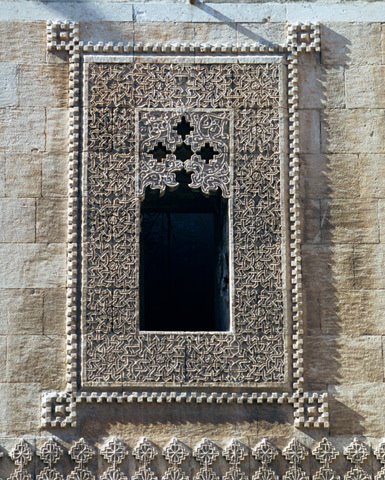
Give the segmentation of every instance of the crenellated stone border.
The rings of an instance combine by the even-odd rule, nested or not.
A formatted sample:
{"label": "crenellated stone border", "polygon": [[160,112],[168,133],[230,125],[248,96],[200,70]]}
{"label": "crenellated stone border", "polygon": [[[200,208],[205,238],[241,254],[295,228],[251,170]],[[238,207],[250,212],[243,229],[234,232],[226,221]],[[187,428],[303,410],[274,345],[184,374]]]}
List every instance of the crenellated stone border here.
{"label": "crenellated stone border", "polygon": [[[165,402],[188,403],[234,403],[239,404],[288,403],[294,406],[294,425],[298,427],[329,428],[327,392],[305,392],[303,377],[303,316],[302,293],[301,252],[302,229],[299,196],[299,159],[298,68],[298,57],[304,53],[320,51],[320,39],[319,26],[314,24],[304,24],[288,25],[287,44],[267,46],[254,43],[238,45],[227,44],[219,45],[183,43],[177,44],[129,44],[107,42],[87,43],[80,41],[78,24],[71,22],[49,22],[47,26],[47,47],[49,51],[68,51],[70,68],[69,87],[70,94],[69,99],[70,121],[69,125],[68,202],[67,301],[67,369],[66,390],[62,392],[48,392],[43,395],[42,426],[61,427],[76,425],[76,405],[83,402],[112,403],[156,403]],[[129,53],[167,55],[171,56],[182,53],[186,55],[220,55],[281,54],[285,56],[288,66],[287,93],[289,113],[288,138],[289,160],[289,203],[291,288],[292,292],[292,392],[209,392],[203,391],[89,392],[79,391],[77,383],[78,367],[77,320],[78,298],[77,288],[78,276],[78,180],[79,130],[80,58],[82,53],[99,53],[116,54]]]}

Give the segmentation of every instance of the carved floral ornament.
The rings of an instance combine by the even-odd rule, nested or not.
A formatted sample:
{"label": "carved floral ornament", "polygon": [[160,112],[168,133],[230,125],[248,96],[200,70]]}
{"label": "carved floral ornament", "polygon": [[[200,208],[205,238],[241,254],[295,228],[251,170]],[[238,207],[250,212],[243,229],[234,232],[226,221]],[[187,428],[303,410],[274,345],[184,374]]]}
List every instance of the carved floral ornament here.
{"label": "carved floral ornament", "polygon": [[138,178],[138,195],[144,197],[146,187],[158,189],[162,192],[168,187],[177,188],[176,173],[183,170],[191,174],[191,182],[189,186],[193,189],[200,189],[203,193],[208,194],[220,188],[223,197],[230,198],[230,132],[232,116],[231,112],[222,110],[166,111],[150,109],[138,111],[135,125],[137,126],[139,139],[138,146],[139,167]]}
{"label": "carved floral ornament", "polygon": [[[293,405],[296,425],[322,426],[328,423],[326,393],[307,392],[303,389],[301,276],[298,176],[298,54],[319,50],[319,30],[317,25],[289,25],[286,44],[267,47],[253,43],[238,46],[164,45],[85,44],[80,40],[78,24],[54,22],[48,24],[48,49],[69,52],[70,118],[68,244],[68,283],[67,322],[68,339],[67,388],[62,392],[47,392],[43,399],[43,424],[57,426],[76,425],[76,405],[84,401],[127,402],[176,401],[206,403],[289,403]],[[138,323],[139,288],[138,267],[140,206],[147,189],[164,190],[178,188],[178,177],[181,173],[189,176],[189,187],[208,196],[218,191],[229,201],[231,248],[231,328],[229,332],[199,333],[141,332]],[[143,55],[148,52],[157,57],[155,63]],[[206,56],[220,54],[211,63]],[[82,209],[78,217],[80,197]]]}

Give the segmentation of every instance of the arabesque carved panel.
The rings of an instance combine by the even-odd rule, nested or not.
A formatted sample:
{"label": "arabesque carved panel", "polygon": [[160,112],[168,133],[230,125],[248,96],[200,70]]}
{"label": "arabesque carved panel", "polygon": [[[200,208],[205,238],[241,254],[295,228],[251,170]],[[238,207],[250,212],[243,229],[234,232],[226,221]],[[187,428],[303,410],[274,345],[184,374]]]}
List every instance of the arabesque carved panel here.
{"label": "arabesque carved panel", "polygon": [[[103,61],[85,63],[85,144],[83,193],[82,352],[82,385],[87,386],[115,386],[156,385],[205,386],[212,385],[235,386],[282,385],[287,383],[289,374],[287,337],[288,325],[284,293],[286,269],[285,250],[287,243],[285,221],[285,159],[280,150],[280,84],[283,66],[278,63],[139,63]],[[208,195],[219,188],[223,196],[229,198],[231,260],[231,328],[229,332],[205,333],[153,333],[140,331],[138,318],[139,298],[139,234],[140,204],[147,187],[162,190],[177,186],[176,173],[182,169],[191,174],[191,187]],[[182,141],[190,153],[186,160],[178,159],[177,150]],[[179,122],[185,122],[190,130],[183,136],[176,131]]]}

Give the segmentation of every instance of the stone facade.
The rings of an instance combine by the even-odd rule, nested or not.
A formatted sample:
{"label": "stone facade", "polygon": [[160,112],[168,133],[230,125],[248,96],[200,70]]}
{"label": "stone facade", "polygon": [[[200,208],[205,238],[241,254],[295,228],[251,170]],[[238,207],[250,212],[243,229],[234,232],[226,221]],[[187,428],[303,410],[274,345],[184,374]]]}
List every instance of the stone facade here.
{"label": "stone facade", "polygon": [[[385,423],[381,405],[384,393],[384,233],[385,177],[382,164],[385,158],[383,70],[383,4],[310,4],[150,3],[17,2],[0,1],[0,353],[3,363],[0,381],[0,475],[4,478],[107,478],[162,479],[271,478],[369,478],[383,478]],[[153,362],[137,383],[121,377],[119,387],[93,375],[82,378],[82,344],[80,288],[91,286],[83,278],[79,252],[89,255],[81,242],[82,206],[93,197],[84,187],[84,159],[99,149],[85,142],[85,72],[86,65],[118,65],[127,80],[127,64],[155,65],[154,70],[189,64],[202,71],[224,65],[233,73],[247,65],[255,72],[265,69],[267,82],[274,78],[274,69],[281,68],[278,98],[279,136],[263,129],[276,118],[274,112],[256,121],[257,138],[267,137],[281,157],[276,165],[270,155],[270,167],[281,168],[281,184],[272,187],[280,206],[267,205],[282,221],[283,266],[287,319],[266,309],[268,322],[277,321],[283,336],[275,340],[285,348],[274,369],[260,383],[254,366],[253,381],[234,381],[230,386],[210,372],[208,386],[199,372],[192,386],[154,373]],[[238,167],[246,136],[217,169],[214,186],[233,199],[232,168]],[[234,119],[226,113],[235,94],[230,92],[221,103],[193,104],[198,123],[204,108],[219,116],[224,132]],[[164,105],[173,93],[158,105],[140,105],[139,125],[150,111],[180,110],[181,105]],[[240,101],[262,100],[255,87],[240,88],[250,94]],[[93,114],[96,145],[100,138],[99,111]],[[206,167],[196,187],[205,186]],[[262,355],[259,341],[251,356]],[[95,63],[90,57],[106,58],[105,63]],[[145,342],[135,351],[151,350]],[[199,157],[189,167],[199,169]],[[115,116],[103,131],[118,122]],[[151,184],[158,188],[165,176]],[[248,193],[257,184],[247,182]],[[133,138],[118,137],[131,145]],[[265,173],[275,184],[271,169]],[[270,83],[261,84],[265,95]]]}

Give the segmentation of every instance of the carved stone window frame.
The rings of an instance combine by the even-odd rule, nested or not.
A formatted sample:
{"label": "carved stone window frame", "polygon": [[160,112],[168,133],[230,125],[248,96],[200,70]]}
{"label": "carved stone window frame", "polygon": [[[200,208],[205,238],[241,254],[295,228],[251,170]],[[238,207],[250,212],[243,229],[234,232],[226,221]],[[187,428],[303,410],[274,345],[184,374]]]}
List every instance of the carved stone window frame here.
{"label": "carved stone window frame", "polygon": [[[313,427],[328,427],[327,392],[305,392],[303,387],[302,326],[301,243],[301,232],[299,194],[298,72],[298,58],[302,53],[320,51],[319,25],[288,25],[287,44],[267,46],[257,44],[233,45],[198,45],[184,44],[128,45],[108,43],[84,44],[79,38],[78,24],[69,22],[48,22],[48,50],[53,51],[67,51],[69,55],[70,118],[68,234],[67,330],[67,382],[65,392],[46,392],[43,397],[42,422],[43,426],[76,426],[76,404],[84,402],[151,402],[244,403],[288,403],[294,405],[294,426]],[[290,299],[285,304],[290,306],[291,339],[286,372],[286,380],[275,387],[272,383],[246,388],[228,388],[228,384],[201,388],[185,387],[174,390],[152,385],[144,391],[137,388],[126,391],[91,391],[80,384],[81,355],[78,347],[79,324],[79,271],[78,264],[80,247],[78,238],[79,216],[79,168],[81,164],[80,113],[81,97],[81,65],[96,59],[115,63],[124,62],[136,55],[144,55],[147,61],[163,62],[184,61],[191,62],[191,53],[197,63],[234,62],[245,60],[251,62],[266,61],[260,57],[268,55],[270,61],[279,61],[287,64],[287,78],[283,89],[286,93],[288,111],[287,130],[280,142],[280,149],[286,153],[287,165],[287,196],[283,201],[288,210],[288,216],[284,223],[290,243],[288,250],[288,270]]]}

